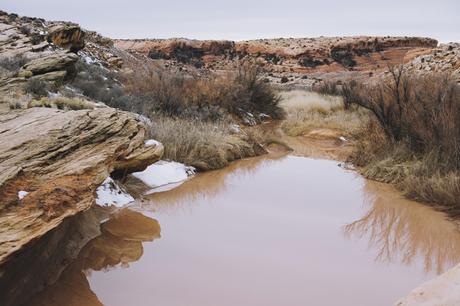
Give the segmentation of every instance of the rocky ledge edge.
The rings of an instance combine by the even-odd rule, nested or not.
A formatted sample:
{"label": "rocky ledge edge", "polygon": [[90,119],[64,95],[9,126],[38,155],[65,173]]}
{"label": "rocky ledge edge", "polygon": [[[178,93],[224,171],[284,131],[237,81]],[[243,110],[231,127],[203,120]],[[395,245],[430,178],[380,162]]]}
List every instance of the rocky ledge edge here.
{"label": "rocky ledge edge", "polygon": [[143,170],[149,165],[159,160],[163,153],[163,146],[159,143],[147,146],[145,142],[147,128],[136,115],[110,108],[103,108],[91,110],[67,111],[48,108],[33,108],[24,110],[16,110],[0,115],[0,134],[2,139],[0,147],[0,206],[0,266],[12,258],[25,247],[29,245],[60,224],[67,218],[90,208],[95,203],[96,189],[111,173],[125,174]]}

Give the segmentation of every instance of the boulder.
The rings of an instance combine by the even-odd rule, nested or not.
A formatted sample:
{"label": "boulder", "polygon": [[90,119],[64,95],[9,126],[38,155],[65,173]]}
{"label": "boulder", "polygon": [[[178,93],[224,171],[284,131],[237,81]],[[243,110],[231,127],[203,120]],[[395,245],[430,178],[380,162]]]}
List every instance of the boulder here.
{"label": "boulder", "polygon": [[74,24],[57,24],[49,29],[48,41],[53,43],[58,46],[69,50],[73,52],[77,52],[85,47],[84,38],[85,34],[79,26]]}
{"label": "boulder", "polygon": [[19,75],[25,74],[25,71],[30,71],[34,75],[44,74],[49,72],[62,70],[66,70],[72,66],[78,60],[78,56],[72,53],[67,52],[63,51],[56,51],[56,52],[45,54],[25,64],[20,70]]}

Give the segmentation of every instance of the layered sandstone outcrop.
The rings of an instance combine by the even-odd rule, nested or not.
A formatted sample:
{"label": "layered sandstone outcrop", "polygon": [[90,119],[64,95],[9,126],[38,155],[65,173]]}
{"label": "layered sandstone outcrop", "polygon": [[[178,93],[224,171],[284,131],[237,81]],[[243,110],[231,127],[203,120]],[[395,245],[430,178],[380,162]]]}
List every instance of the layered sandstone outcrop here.
{"label": "layered sandstone outcrop", "polygon": [[[59,91],[75,76],[78,60],[110,68],[122,66],[122,60],[110,52],[113,47],[110,40],[84,30],[75,24],[63,22],[49,22],[42,19],[25,17],[0,12],[0,298],[2,305],[13,305],[40,289],[46,282],[53,282],[65,266],[66,261],[73,256],[92,238],[100,233],[98,229],[91,226],[99,220],[91,213],[85,213],[95,204],[96,190],[110,174],[125,175],[131,172],[144,170],[147,166],[159,160],[163,153],[163,146],[156,141],[146,146],[147,127],[144,119],[135,114],[117,110],[81,95],[74,98],[64,97]],[[15,286],[16,281],[27,287],[27,295],[21,290],[21,286]],[[53,268],[37,273],[45,263]],[[62,245],[68,237],[74,241],[70,246]],[[24,267],[18,263],[20,259],[28,257]],[[75,232],[70,228],[78,224],[79,231]],[[34,83],[35,89],[27,88]],[[76,215],[83,218],[68,218]],[[18,103],[22,98],[26,103]],[[45,93],[37,94],[41,90]]]}
{"label": "layered sandstone outcrop", "polygon": [[287,38],[254,40],[237,42],[227,41],[203,41],[183,39],[147,40],[115,40],[115,46],[135,54],[142,55],[163,63],[166,68],[187,71],[196,68],[200,71],[217,71],[234,70],[242,59],[255,61],[265,68],[267,80],[274,83],[303,84],[309,84],[317,78],[328,77],[328,75],[357,73],[366,74],[384,70],[388,65],[404,63],[409,61],[418,54],[426,53],[437,46],[437,41],[429,38],[413,37],[381,37],[360,36],[354,37]]}
{"label": "layered sandstone outcrop", "polygon": [[94,204],[95,190],[111,172],[116,170],[129,172],[143,169],[160,158],[163,152],[163,145],[145,146],[144,141],[146,129],[132,114],[108,108],[74,111],[64,111],[46,108],[32,108],[25,110],[19,110],[0,115],[0,132],[1,136],[0,155],[0,235],[0,264],[4,263],[11,256],[25,245],[58,225],[65,218],[87,209]]}
{"label": "layered sandstone outcrop", "polygon": [[11,97],[17,97],[24,93],[24,88],[30,80],[38,80],[60,84],[67,80],[72,78],[75,71],[75,63],[80,60],[97,64],[109,68],[121,68],[123,60],[115,54],[112,41],[93,32],[83,30],[76,24],[68,22],[55,22],[37,18],[22,17],[0,11],[0,112],[8,110],[8,103]]}

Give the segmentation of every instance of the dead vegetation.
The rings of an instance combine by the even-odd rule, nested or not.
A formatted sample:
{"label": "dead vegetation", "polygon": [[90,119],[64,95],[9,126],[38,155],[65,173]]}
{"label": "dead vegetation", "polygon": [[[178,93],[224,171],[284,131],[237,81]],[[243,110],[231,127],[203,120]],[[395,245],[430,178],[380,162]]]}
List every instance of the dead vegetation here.
{"label": "dead vegetation", "polygon": [[200,170],[209,170],[223,167],[233,160],[266,153],[254,136],[242,130],[238,125],[247,114],[263,114],[272,118],[281,118],[284,114],[278,104],[280,99],[276,92],[259,77],[259,68],[248,63],[242,65],[236,73],[212,77],[200,78],[189,75],[172,74],[154,67],[145,66],[141,67],[134,72],[125,74],[123,80],[126,97],[125,104],[129,110],[142,114],[152,119],[153,124],[151,136],[164,144],[165,150],[164,158],[181,162],[185,164],[194,166]]}
{"label": "dead vegetation", "polygon": [[125,91],[129,94],[130,105],[132,110],[145,115],[156,114],[163,114],[174,117],[216,121],[221,119],[229,114],[241,118],[247,113],[256,114],[264,114],[276,119],[282,118],[284,114],[279,105],[280,98],[270,85],[264,82],[260,75],[260,67],[250,63],[243,63],[236,72],[223,75],[213,75],[209,77],[198,77],[191,75],[175,74],[153,67],[145,66],[141,68],[136,68],[136,73],[129,73],[124,76]]}
{"label": "dead vegetation", "polygon": [[101,107],[102,106],[97,104],[97,103],[80,98],[71,98],[60,96],[56,97],[48,98],[50,97],[44,97],[37,99],[32,100],[28,103],[28,107],[41,107],[56,108],[64,110],[74,110],[89,109],[93,109],[97,107]]}
{"label": "dead vegetation", "polygon": [[365,111],[359,110],[355,107],[352,109],[345,109],[342,97],[321,94],[304,91],[292,91],[283,93],[283,99],[281,105],[287,113],[286,120],[282,122],[281,127],[284,132],[290,136],[297,136],[306,134],[312,130],[321,128],[337,130],[346,135],[350,136],[358,132],[363,123],[367,120],[367,115]]}
{"label": "dead vegetation", "polygon": [[184,163],[184,164],[191,165],[201,170],[207,170],[221,168],[227,165],[231,161],[245,157],[263,154],[265,151],[251,136],[239,129],[237,125],[233,125],[228,121],[224,120],[214,121],[202,121],[179,118],[174,118],[163,116],[155,116],[152,121],[151,136],[162,143],[165,147],[164,154],[164,158]]}
{"label": "dead vegetation", "polygon": [[26,91],[36,98],[28,103],[27,107],[53,107],[70,110],[99,107],[97,103],[87,103],[89,99],[102,102],[109,106],[137,113],[150,118],[153,123],[152,137],[162,142],[165,147],[165,158],[194,166],[201,170],[221,168],[236,159],[261,154],[265,152],[253,135],[245,132],[238,126],[246,115],[259,122],[268,117],[278,119],[285,115],[279,104],[280,97],[260,76],[260,68],[250,63],[243,63],[236,72],[222,75],[200,76],[184,73],[173,73],[162,69],[151,63],[138,61],[127,62],[126,69],[118,73],[94,63],[90,64],[80,60],[76,65],[74,77],[67,86],[61,86],[58,90],[58,97],[48,94],[48,88],[37,82],[28,82]]}
{"label": "dead vegetation", "polygon": [[408,75],[401,67],[390,68],[390,77],[378,84],[370,85],[357,84],[348,87],[349,91],[344,93],[352,103],[370,111],[373,119],[360,133],[360,142],[350,160],[362,168],[363,174],[367,177],[381,181],[394,184],[410,198],[440,206],[452,214],[460,214],[460,87],[446,75],[437,74],[421,76]]}

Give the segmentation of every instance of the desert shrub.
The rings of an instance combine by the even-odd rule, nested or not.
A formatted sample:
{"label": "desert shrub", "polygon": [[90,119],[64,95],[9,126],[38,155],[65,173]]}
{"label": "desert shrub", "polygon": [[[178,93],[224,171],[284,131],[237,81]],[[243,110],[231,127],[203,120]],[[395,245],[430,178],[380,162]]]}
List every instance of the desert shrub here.
{"label": "desert shrub", "polygon": [[37,78],[30,78],[26,83],[24,88],[25,92],[33,95],[36,97],[40,97],[47,96],[48,93],[50,89],[50,85],[47,82]]}
{"label": "desert shrub", "polygon": [[410,198],[445,206],[458,214],[460,206],[460,87],[446,75],[436,74],[417,76],[407,75],[401,67],[390,69],[390,77],[376,84],[366,86],[358,84],[351,91],[356,98],[353,102],[369,110],[373,115],[372,126],[364,129],[355,153],[351,157],[351,161],[362,167],[364,174],[368,177],[382,181],[395,184]]}
{"label": "desert shrub", "polygon": [[22,26],[21,25],[19,29],[21,33],[25,35],[29,35],[31,32],[31,28],[29,26],[25,25]]}
{"label": "desert shrub", "polygon": [[313,89],[314,91],[320,94],[333,96],[337,96],[341,94],[340,85],[335,81],[325,80],[320,83],[320,85],[314,86]]}
{"label": "desert shrub", "polygon": [[353,54],[351,51],[347,50],[338,49],[335,49],[331,50],[331,57],[337,62],[341,64],[346,67],[352,67],[356,65],[356,61],[353,58]]}
{"label": "desert shrub", "polygon": [[281,63],[281,58],[275,54],[265,54],[263,57],[269,62],[274,64],[277,65],[280,61]]}
{"label": "desert shrub", "polygon": [[420,76],[408,76],[402,68],[391,68],[390,72],[391,78],[377,85],[365,86],[356,85],[350,92],[356,97],[353,102],[371,111],[388,138],[397,142],[403,141],[409,144],[413,152],[424,153],[435,149],[446,158],[451,159],[456,162],[456,167],[460,169],[460,89],[458,84],[447,75],[439,74]]}
{"label": "desert shrub", "polygon": [[126,91],[132,104],[132,110],[148,116],[152,114],[159,113],[171,116],[215,121],[220,119],[227,114],[232,114],[240,117],[248,113],[264,113],[273,118],[280,118],[284,115],[279,105],[279,98],[275,91],[260,77],[260,69],[250,64],[243,64],[236,72],[221,76],[215,76],[208,78],[201,78],[171,73],[154,67],[148,67],[125,76],[124,82]]}
{"label": "desert shrub", "polygon": [[260,154],[263,150],[248,136],[240,130],[235,131],[227,121],[223,120],[212,122],[195,121],[195,120],[180,118],[172,118],[164,116],[155,116],[152,120],[153,124],[151,128],[151,136],[162,143],[165,149],[163,158],[181,162],[185,164],[194,166],[200,170],[207,170],[221,168],[227,165],[231,161],[241,158]]}
{"label": "desert shrub", "polygon": [[170,57],[167,54],[162,51],[154,49],[150,49],[148,53],[148,57],[152,59],[167,59]]}
{"label": "desert shrub", "polygon": [[29,61],[28,59],[21,54],[9,57],[1,57],[0,60],[0,67],[13,72],[17,71]]}
{"label": "desert shrub", "polygon": [[261,69],[260,67],[250,63],[244,63],[239,68],[233,81],[237,87],[241,87],[242,89],[238,100],[234,100],[234,104],[239,105],[245,102],[242,107],[245,107],[251,111],[266,113],[275,119],[281,119],[284,115],[283,110],[279,107],[280,97],[273,89],[270,85],[261,78]]}
{"label": "desert shrub", "polygon": [[313,68],[320,65],[323,65],[328,62],[327,61],[325,62],[321,60],[318,60],[308,56],[307,56],[299,59],[299,64],[302,66],[306,67]]}
{"label": "desert shrub", "polygon": [[125,94],[121,85],[116,80],[116,74],[105,68],[95,64],[89,64],[80,60],[75,64],[76,76],[70,83],[72,87],[77,89],[84,95],[94,100],[100,101],[110,106],[117,107],[125,110],[129,110],[127,105],[124,104],[122,98]]}

